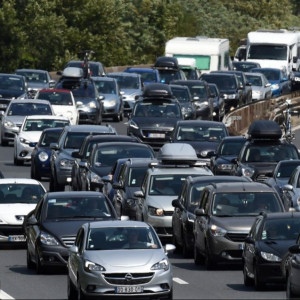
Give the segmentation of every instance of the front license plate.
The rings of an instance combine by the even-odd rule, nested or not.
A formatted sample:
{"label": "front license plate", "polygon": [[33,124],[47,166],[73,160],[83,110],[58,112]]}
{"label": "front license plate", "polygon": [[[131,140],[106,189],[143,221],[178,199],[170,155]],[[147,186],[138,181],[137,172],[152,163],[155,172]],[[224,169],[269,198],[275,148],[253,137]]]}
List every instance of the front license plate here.
{"label": "front license plate", "polygon": [[165,134],[157,133],[149,133],[148,136],[150,138],[165,138]]}
{"label": "front license plate", "polygon": [[121,294],[125,294],[138,293],[142,293],[143,291],[143,287],[141,286],[119,286],[115,288],[116,293]]}
{"label": "front license plate", "polygon": [[26,240],[24,235],[12,235],[8,237],[8,241],[11,242],[25,242]]}

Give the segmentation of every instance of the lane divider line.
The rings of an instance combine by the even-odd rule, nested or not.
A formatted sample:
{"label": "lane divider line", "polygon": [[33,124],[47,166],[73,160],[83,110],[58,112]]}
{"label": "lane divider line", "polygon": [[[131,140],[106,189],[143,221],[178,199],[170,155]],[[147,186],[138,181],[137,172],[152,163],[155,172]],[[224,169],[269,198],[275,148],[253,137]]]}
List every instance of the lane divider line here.
{"label": "lane divider line", "polygon": [[173,277],[173,281],[174,281],[179,284],[186,285],[184,284],[189,284],[189,283],[179,278],[175,277],[174,279]]}
{"label": "lane divider line", "polygon": [[2,290],[0,288],[0,299],[4,299],[2,300],[7,299],[16,299],[10,296],[10,295],[6,293]]}

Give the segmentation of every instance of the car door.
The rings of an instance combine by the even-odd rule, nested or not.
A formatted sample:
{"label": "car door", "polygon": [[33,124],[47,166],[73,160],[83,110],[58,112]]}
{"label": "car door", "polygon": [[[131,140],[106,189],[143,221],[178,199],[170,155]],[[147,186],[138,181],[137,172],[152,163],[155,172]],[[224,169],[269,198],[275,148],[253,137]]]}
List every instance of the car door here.
{"label": "car door", "polygon": [[295,191],[298,181],[300,180],[299,175],[297,168],[296,168],[292,174],[288,182],[288,185],[290,185],[293,187],[292,190],[290,190],[283,188],[283,200],[285,209],[288,210],[289,207],[293,207],[293,202],[294,204],[297,199],[294,199],[297,197],[297,193]]}

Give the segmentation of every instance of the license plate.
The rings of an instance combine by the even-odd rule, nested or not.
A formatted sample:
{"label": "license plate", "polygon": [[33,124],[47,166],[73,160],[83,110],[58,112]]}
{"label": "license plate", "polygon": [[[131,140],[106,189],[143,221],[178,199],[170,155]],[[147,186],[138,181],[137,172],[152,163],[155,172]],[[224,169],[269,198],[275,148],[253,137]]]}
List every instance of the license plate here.
{"label": "license plate", "polygon": [[11,242],[25,242],[26,240],[24,235],[12,235],[8,237],[8,241]]}
{"label": "license plate", "polygon": [[149,133],[148,136],[150,138],[165,138],[165,134],[157,133]]}
{"label": "license plate", "polygon": [[119,286],[115,288],[115,292],[119,294],[125,294],[138,293],[142,293],[143,291],[143,287],[141,286]]}

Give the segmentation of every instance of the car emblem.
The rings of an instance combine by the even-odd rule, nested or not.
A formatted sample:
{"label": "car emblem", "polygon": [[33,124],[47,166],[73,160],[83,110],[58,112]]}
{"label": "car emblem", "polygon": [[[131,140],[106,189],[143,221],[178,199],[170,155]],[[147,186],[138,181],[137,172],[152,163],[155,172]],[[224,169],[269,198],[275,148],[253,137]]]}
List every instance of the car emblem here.
{"label": "car emblem", "polygon": [[133,277],[132,274],[128,273],[125,275],[125,280],[128,281],[132,280]]}

